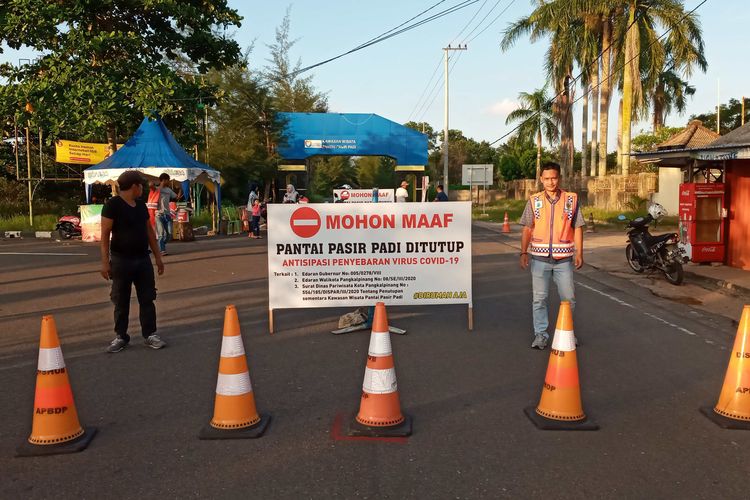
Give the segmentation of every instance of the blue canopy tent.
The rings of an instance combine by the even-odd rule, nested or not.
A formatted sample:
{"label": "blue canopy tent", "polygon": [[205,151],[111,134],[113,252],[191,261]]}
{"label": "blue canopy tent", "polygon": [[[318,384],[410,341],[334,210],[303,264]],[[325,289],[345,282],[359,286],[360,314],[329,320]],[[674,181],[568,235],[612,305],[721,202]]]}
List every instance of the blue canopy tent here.
{"label": "blue canopy tent", "polygon": [[86,188],[86,199],[88,204],[91,196],[91,186],[97,183],[114,185],[118,176],[125,170],[136,170],[150,178],[157,179],[163,173],[169,174],[172,179],[181,183],[183,193],[189,193],[191,183],[203,184],[211,192],[215,194],[217,209],[217,214],[221,214],[221,177],[218,171],[192,158],[177,142],[161,120],[145,118],[139,127],[123,146],[105,160],[83,171]]}

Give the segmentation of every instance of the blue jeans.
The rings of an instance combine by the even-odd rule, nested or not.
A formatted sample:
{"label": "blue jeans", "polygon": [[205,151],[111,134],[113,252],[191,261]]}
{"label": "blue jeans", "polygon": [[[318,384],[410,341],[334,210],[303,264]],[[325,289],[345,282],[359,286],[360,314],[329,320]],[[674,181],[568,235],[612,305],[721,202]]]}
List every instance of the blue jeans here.
{"label": "blue jeans", "polygon": [[171,218],[170,214],[163,214],[159,215],[157,214],[155,218],[156,224],[156,234],[160,252],[166,252],[166,243],[170,240],[172,231]]}
{"label": "blue jeans", "polygon": [[534,328],[534,335],[541,334],[548,337],[548,307],[547,300],[549,293],[550,278],[554,279],[561,301],[570,301],[571,313],[575,307],[575,297],[573,277],[573,270],[574,266],[572,260],[561,262],[551,262],[532,258],[530,262],[533,296],[532,308]]}

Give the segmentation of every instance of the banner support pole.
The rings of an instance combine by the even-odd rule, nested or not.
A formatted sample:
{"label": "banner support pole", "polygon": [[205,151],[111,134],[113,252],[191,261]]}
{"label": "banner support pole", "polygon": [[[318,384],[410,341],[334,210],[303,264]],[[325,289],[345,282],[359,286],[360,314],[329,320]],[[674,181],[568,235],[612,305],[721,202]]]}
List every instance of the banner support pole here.
{"label": "banner support pole", "polygon": [[269,316],[269,334],[272,335],[274,334],[274,320],[273,309],[269,308],[268,312]]}
{"label": "banner support pole", "polygon": [[468,329],[469,331],[473,331],[474,322],[473,313],[473,309],[472,305],[468,305]]}

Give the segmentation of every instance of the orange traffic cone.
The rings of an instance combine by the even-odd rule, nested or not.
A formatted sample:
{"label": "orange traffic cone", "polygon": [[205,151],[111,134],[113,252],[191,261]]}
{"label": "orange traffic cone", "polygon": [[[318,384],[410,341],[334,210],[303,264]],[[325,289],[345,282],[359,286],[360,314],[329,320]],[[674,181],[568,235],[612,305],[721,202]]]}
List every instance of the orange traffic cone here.
{"label": "orange traffic cone", "polygon": [[54,318],[50,315],[42,318],[32,430],[28,442],[21,445],[17,451],[17,456],[28,456],[47,455],[78,452],[86,448],[96,433],[96,428],[90,427],[84,429],[80,424],[58,336]]}
{"label": "orange traffic cone", "polygon": [[598,430],[598,425],[588,420],[583,410],[581,401],[575,339],[571,309],[569,301],[562,301],[560,307],[547,370],[540,401],[537,407],[529,407],[524,410],[535,425],[541,429],[550,430]]}
{"label": "orange traffic cone", "polygon": [[719,426],[730,429],[750,429],[750,305],[744,305],[732,352],[722,388],[717,404],[713,408],[709,407],[700,408],[702,412]]}
{"label": "orange traffic cone", "polygon": [[225,310],[224,325],[213,418],[207,426],[202,429],[199,435],[199,439],[227,439],[256,438],[262,435],[270,420],[270,415],[259,415],[257,411],[242,339],[237,311],[234,305],[228,305]]}
{"label": "orange traffic cone", "polygon": [[508,214],[506,210],[504,217],[504,222],[502,228],[502,233],[510,233],[511,231]]}
{"label": "orange traffic cone", "polygon": [[401,411],[387,317],[386,309],[383,301],[376,304],[369,346],[359,412],[350,426],[348,432],[350,436],[384,437],[409,436],[412,431],[412,424],[411,417],[404,415]]}

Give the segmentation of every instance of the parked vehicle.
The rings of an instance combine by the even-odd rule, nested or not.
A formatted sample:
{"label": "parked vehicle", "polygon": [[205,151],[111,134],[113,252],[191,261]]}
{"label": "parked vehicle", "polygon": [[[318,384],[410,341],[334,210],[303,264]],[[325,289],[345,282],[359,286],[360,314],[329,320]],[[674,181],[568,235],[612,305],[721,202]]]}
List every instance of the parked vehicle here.
{"label": "parked vehicle", "polygon": [[684,250],[679,246],[679,235],[675,233],[667,233],[659,235],[652,235],[649,231],[649,224],[667,215],[666,209],[657,202],[649,206],[648,213],[644,216],[629,220],[622,214],[617,217],[622,221],[628,221],[626,228],[628,236],[628,242],[625,253],[628,264],[636,273],[642,273],[647,270],[651,271],[660,270],[670,284],[679,285],[683,282],[684,274],[682,264],[688,260],[685,256]]}
{"label": "parked vehicle", "polygon": [[80,223],[80,218],[76,216],[68,216],[63,216],[59,219],[55,228],[61,240],[67,240],[76,237],[82,237],[82,231]]}

